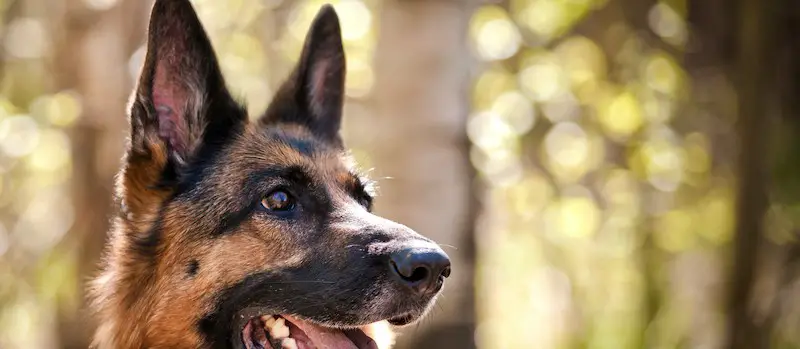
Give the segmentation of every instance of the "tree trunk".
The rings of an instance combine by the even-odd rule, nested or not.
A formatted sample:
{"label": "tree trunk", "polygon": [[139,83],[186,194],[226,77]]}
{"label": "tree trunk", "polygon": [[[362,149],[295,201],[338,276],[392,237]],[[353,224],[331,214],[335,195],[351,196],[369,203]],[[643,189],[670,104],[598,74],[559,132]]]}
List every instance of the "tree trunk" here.
{"label": "tree trunk", "polygon": [[468,142],[465,134],[468,105],[470,54],[467,45],[467,27],[473,7],[470,1],[426,1],[388,0],[382,3],[378,41],[375,58],[376,79],[374,103],[376,113],[371,130],[374,141],[369,150],[375,169],[374,177],[380,181],[380,196],[377,206],[378,213],[404,224],[441,244],[452,260],[453,272],[445,285],[444,294],[423,324],[412,328],[399,338],[398,348],[474,348],[474,301],[473,284],[474,248],[472,241],[474,201],[471,190],[472,172],[468,157]]}
{"label": "tree trunk", "polygon": [[690,2],[688,20],[694,33],[684,66],[694,78],[696,90],[702,91],[703,82],[714,81],[707,76],[715,74],[723,74],[732,82],[738,97],[737,109],[727,107],[732,102],[715,94],[716,100],[710,102],[722,110],[739,110],[736,116],[738,153],[736,157],[738,179],[735,235],[732,247],[733,261],[727,297],[727,347],[732,349],[741,348],[755,349],[769,347],[769,330],[754,312],[754,285],[758,282],[757,273],[764,249],[763,220],[769,204],[767,194],[769,186],[768,136],[770,120],[777,111],[774,107],[776,100],[770,97],[774,88],[774,29],[776,21],[775,5],[769,2],[712,0]]}
{"label": "tree trunk", "polygon": [[[132,54],[143,42],[146,25],[146,13],[152,2],[139,0],[124,0],[105,10],[89,9],[83,0],[69,0],[51,8],[53,34],[57,33],[52,59],[53,83],[57,91],[72,90],[82,98],[82,113],[79,120],[70,131],[73,160],[73,169],[71,186],[74,209],[76,219],[68,237],[77,249],[79,283],[76,287],[81,299],[85,299],[85,280],[95,274],[99,256],[104,245],[112,204],[113,177],[118,167],[124,144],[124,135],[127,128],[125,107],[133,85],[127,65]],[[80,309],[59,308],[59,345],[63,348],[87,348],[94,326],[83,302]]]}
{"label": "tree trunk", "polygon": [[728,304],[729,319],[728,326],[728,347],[732,349],[756,349],[769,347],[769,330],[762,328],[752,310],[753,292],[759,260],[758,253],[763,244],[763,220],[769,203],[767,195],[769,163],[766,156],[769,152],[767,147],[769,118],[776,112],[770,91],[774,83],[773,75],[774,65],[769,63],[774,55],[774,36],[771,29],[775,20],[771,6],[766,2],[741,1],[739,10],[737,60],[732,74],[738,94],[738,118],[739,144],[738,175],[737,226],[733,249],[734,262]]}

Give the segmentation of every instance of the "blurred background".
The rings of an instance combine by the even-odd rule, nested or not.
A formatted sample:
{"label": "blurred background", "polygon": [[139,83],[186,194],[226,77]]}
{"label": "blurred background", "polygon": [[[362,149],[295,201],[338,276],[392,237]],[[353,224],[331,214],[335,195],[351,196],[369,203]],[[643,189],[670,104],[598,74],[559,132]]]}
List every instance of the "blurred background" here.
{"label": "blurred background", "polygon": [[[381,187],[377,211],[439,241],[454,260],[454,273],[439,304],[425,321],[402,331],[399,348],[612,348],[800,348],[800,40],[800,3],[792,0],[364,0],[332,1],[341,17],[348,62],[347,100],[344,139]],[[125,106],[141,63],[150,0],[0,0],[0,348],[86,348],[94,323],[86,314],[83,285],[95,270],[110,216],[112,184],[127,134]],[[252,115],[259,115],[297,58],[308,25],[323,1],[263,0],[193,0],[215,46],[231,89],[247,100]]]}

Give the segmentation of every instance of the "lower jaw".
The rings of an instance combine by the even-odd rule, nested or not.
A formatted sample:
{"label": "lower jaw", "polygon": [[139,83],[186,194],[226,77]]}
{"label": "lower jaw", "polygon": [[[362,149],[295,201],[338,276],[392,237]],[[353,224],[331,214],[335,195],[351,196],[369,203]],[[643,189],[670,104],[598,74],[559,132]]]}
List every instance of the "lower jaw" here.
{"label": "lower jaw", "polygon": [[[286,315],[252,317],[244,327],[241,333],[241,339],[246,349],[379,349],[385,346],[379,346],[377,342],[386,342],[378,338],[374,338],[367,334],[376,335],[370,325],[361,328],[344,330],[324,327]],[[386,329],[388,334],[388,323]]]}

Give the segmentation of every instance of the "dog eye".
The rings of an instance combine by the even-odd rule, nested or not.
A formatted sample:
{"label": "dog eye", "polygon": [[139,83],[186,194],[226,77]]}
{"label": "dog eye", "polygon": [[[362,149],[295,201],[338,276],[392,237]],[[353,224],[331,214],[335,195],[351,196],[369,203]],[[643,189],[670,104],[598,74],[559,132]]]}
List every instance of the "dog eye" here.
{"label": "dog eye", "polygon": [[293,210],[296,207],[294,198],[286,192],[281,190],[276,190],[268,195],[262,199],[261,203],[264,208],[271,211],[284,212]]}

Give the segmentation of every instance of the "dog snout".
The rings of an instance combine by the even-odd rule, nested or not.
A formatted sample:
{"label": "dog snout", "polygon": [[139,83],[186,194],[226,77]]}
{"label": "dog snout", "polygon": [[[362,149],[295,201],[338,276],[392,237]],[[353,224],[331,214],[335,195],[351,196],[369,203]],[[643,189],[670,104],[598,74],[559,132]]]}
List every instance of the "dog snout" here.
{"label": "dog snout", "polygon": [[451,263],[449,258],[446,253],[437,246],[431,243],[427,243],[423,245],[416,244],[412,246],[406,246],[390,254],[389,261],[391,271],[396,277],[397,281],[410,289],[415,293],[422,296],[428,296],[436,293],[440,291],[446,278],[450,275],[451,269]]}

